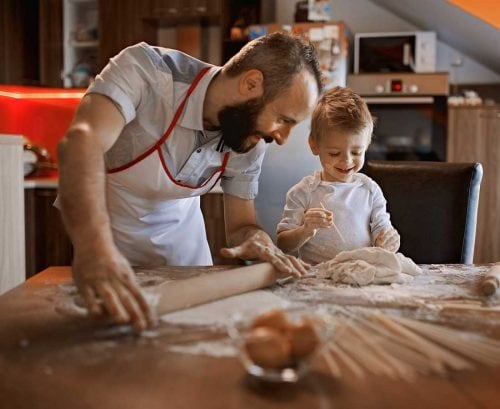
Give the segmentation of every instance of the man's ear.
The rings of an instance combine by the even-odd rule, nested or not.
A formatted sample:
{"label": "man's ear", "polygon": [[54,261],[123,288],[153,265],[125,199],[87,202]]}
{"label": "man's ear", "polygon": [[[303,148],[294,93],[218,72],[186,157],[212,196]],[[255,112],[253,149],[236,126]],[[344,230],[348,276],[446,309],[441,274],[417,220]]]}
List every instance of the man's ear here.
{"label": "man's ear", "polygon": [[263,83],[264,79],[263,74],[260,70],[255,69],[251,69],[244,72],[240,78],[239,85],[239,91],[241,95],[247,97],[252,98],[256,98],[262,96],[264,88]]}
{"label": "man's ear", "polygon": [[308,140],[309,145],[311,150],[314,155],[319,155],[319,150],[311,135],[309,135]]}

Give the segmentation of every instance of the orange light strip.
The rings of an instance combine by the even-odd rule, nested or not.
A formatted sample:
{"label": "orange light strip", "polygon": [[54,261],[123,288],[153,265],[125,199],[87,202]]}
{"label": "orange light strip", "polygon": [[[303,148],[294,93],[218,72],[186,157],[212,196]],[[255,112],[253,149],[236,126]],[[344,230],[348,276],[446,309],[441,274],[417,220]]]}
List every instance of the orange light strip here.
{"label": "orange light strip", "polygon": [[470,14],[486,22],[496,28],[500,30],[500,5],[499,0],[448,0],[448,2],[460,8]]}
{"label": "orange light strip", "polygon": [[63,92],[53,93],[49,92],[35,93],[20,93],[16,92],[0,91],[0,96],[13,98],[18,99],[81,99],[85,94],[85,92]]}

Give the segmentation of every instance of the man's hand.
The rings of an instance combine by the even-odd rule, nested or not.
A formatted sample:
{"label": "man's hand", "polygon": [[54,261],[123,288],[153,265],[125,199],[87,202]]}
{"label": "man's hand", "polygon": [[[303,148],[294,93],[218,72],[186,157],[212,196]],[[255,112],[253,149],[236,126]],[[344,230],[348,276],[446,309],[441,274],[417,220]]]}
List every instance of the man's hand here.
{"label": "man's hand", "polygon": [[385,230],[378,234],[375,240],[375,246],[380,247],[392,252],[397,252],[400,246],[400,236],[396,229],[392,228],[388,228],[390,229]]}
{"label": "man's hand", "polygon": [[281,273],[285,275],[293,275],[299,277],[307,273],[310,265],[300,260],[293,256],[284,254],[281,250],[277,248],[267,234],[262,231],[257,231],[239,245],[231,248],[225,248],[221,249],[221,255],[230,258],[239,258],[249,260],[256,259],[269,262]]}
{"label": "man's hand", "polygon": [[73,263],[73,276],[76,284],[84,300],[89,313],[95,317],[110,316],[116,323],[130,323],[136,331],[140,332],[146,328],[155,325],[155,318],[151,309],[135,279],[134,272],[128,262],[116,249],[111,254],[102,252],[83,255],[76,252]]}

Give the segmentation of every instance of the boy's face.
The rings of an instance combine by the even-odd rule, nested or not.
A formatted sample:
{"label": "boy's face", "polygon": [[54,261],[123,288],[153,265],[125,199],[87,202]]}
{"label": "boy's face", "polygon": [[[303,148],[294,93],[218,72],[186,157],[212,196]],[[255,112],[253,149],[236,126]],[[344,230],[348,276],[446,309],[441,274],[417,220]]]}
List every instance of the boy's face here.
{"label": "boy's face", "polygon": [[318,155],[323,168],[322,175],[322,179],[326,181],[351,182],[354,174],[358,172],[364,166],[365,153],[370,141],[370,134],[366,128],[364,131],[358,134],[331,131],[330,133],[321,136],[319,141],[315,142],[309,137],[309,143],[313,154]]}

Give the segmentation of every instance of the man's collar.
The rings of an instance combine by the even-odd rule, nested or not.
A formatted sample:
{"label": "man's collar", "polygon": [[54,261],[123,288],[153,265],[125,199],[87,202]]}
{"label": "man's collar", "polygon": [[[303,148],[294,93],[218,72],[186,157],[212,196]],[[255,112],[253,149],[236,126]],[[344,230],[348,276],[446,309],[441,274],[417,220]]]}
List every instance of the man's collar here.
{"label": "man's collar", "polygon": [[204,100],[206,96],[207,89],[211,81],[214,77],[222,68],[214,66],[210,68],[200,81],[187,101],[182,118],[179,123],[179,125],[185,128],[202,131],[204,130],[203,123],[203,110]]}

